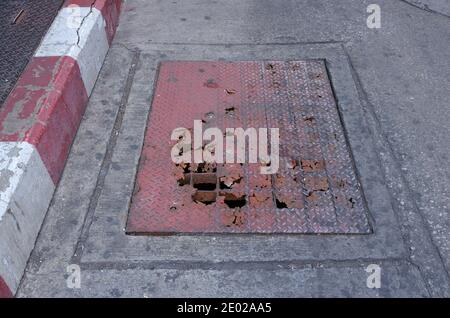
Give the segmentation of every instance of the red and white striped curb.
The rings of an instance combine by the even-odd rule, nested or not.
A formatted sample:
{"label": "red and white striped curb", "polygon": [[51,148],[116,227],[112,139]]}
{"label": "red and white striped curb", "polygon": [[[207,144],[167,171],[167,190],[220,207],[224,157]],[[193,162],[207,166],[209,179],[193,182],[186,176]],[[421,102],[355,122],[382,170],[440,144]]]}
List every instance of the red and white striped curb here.
{"label": "red and white striped curb", "polygon": [[63,169],[70,148],[101,67],[117,27],[121,4],[121,0],[67,0],[58,14],[38,49],[0,110],[0,297],[11,297],[16,291],[54,191]]}

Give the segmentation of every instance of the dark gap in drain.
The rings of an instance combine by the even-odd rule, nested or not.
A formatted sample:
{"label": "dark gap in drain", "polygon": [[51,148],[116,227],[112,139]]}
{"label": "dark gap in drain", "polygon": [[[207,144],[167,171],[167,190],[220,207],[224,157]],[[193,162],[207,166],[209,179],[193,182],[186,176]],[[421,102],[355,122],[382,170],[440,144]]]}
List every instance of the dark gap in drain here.
{"label": "dark gap in drain", "polygon": [[228,115],[234,115],[235,111],[235,107],[233,106],[225,108],[225,113]]}
{"label": "dark gap in drain", "polygon": [[214,204],[212,203],[216,202],[216,193],[214,192],[210,192],[196,191],[192,196],[192,200],[197,203],[201,203],[207,205]]}
{"label": "dark gap in drain", "polygon": [[246,195],[237,196],[231,193],[227,193],[225,196],[224,203],[230,208],[240,208],[246,205]]}
{"label": "dark gap in drain", "polygon": [[202,173],[200,174],[193,174],[192,176],[193,180],[193,187],[199,190],[208,191],[214,190],[216,189],[217,181],[217,177],[215,174],[211,173]]}
{"label": "dark gap in drain", "polygon": [[350,202],[351,206],[351,208],[354,208],[356,202],[355,201],[353,198],[349,198],[348,201]]}
{"label": "dark gap in drain", "polygon": [[224,189],[231,189],[231,185],[230,187],[225,184],[224,181],[220,181],[219,188],[223,190]]}
{"label": "dark gap in drain", "polygon": [[196,183],[198,184],[194,184],[194,188],[198,189],[199,190],[215,190],[216,186],[216,184],[214,183]]}
{"label": "dark gap in drain", "polygon": [[287,208],[287,204],[283,202],[278,200],[277,198],[276,201],[276,206],[278,209],[282,209]]}

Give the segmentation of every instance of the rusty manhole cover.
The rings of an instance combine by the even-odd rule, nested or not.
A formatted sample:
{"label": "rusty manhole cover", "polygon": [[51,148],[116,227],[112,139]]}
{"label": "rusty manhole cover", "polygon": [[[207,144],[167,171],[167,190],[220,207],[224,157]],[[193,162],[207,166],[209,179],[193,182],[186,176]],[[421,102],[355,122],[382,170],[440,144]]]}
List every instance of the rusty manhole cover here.
{"label": "rusty manhole cover", "polygon": [[[297,61],[250,61],[228,62],[168,61],[161,63],[139,167],[127,225],[127,234],[221,233],[371,233],[363,196],[355,171],[323,60],[302,60]],[[173,132],[182,127],[191,134],[193,146],[188,158],[193,158],[193,152],[205,150],[209,141],[200,141],[200,147],[195,148],[195,120],[204,133],[208,128],[217,128],[223,135],[224,146],[230,137],[237,144],[232,128],[254,128],[259,132],[266,128],[279,128],[279,160],[277,173],[261,174],[261,167],[275,167],[275,160],[259,157],[249,164],[250,155],[246,155],[245,162],[193,162],[172,162],[171,155],[174,148],[179,150],[178,155],[186,155],[188,148],[175,148],[178,140],[171,140]],[[269,153],[276,148],[269,132]],[[209,149],[214,156],[220,148]],[[186,144],[186,135],[178,136]]]}

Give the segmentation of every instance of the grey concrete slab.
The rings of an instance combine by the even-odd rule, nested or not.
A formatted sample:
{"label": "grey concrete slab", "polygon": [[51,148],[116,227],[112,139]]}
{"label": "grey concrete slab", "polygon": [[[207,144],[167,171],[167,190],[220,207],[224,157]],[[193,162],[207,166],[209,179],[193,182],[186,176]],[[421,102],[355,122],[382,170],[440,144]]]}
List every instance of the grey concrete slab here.
{"label": "grey concrete slab", "polygon": [[[221,270],[201,269],[154,269],[138,268],[125,270],[121,269],[81,269],[81,289],[68,289],[66,283],[66,277],[63,272],[53,272],[38,290],[27,284],[20,292],[20,297],[137,297],[141,298],[162,297],[426,297],[428,294],[418,271],[406,264],[390,264],[382,267],[383,278],[380,289],[371,289],[366,287],[367,275],[365,271],[365,264],[353,267],[292,268],[288,269],[267,268],[241,269],[235,267]],[[29,279],[37,279],[31,275]]]}
{"label": "grey concrete slab", "polygon": [[[339,296],[450,296],[449,275],[450,262],[449,185],[448,159],[450,155],[448,93],[449,73],[442,71],[449,68],[450,19],[399,1],[379,1],[382,11],[382,29],[368,29],[365,23],[369,1],[234,1],[224,2],[200,0],[167,2],[128,0],[124,8],[120,26],[97,83],[65,169],[19,291],[19,296]],[[268,58],[281,59],[326,58],[339,107],[368,203],[375,233],[364,236],[203,236],[135,237],[126,236],[123,231],[147,117],[151,105],[152,87],[158,61],[166,59],[213,59],[246,60]],[[371,263],[380,264],[384,270],[382,288],[377,291],[366,288],[364,267]],[[65,279],[66,266],[73,263],[81,265],[84,287],[75,291],[67,289]]]}

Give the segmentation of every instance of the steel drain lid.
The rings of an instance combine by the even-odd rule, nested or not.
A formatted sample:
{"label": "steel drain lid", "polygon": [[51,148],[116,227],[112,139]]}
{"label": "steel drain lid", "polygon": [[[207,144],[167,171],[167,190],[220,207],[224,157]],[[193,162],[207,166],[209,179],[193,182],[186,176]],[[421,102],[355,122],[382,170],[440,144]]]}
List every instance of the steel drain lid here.
{"label": "steel drain lid", "polygon": [[[130,234],[225,233],[367,233],[371,231],[363,198],[328,77],[324,60],[300,60],[296,61],[247,61],[227,62],[167,61],[161,63],[140,162],[126,230]],[[260,161],[254,163],[199,163],[189,162],[173,163],[170,153],[177,141],[171,140],[172,131],[182,126],[192,133],[195,120],[201,121],[203,131],[214,126],[223,132],[225,142],[227,128],[279,128],[279,170],[274,174],[261,174],[260,166],[273,164]]]}

